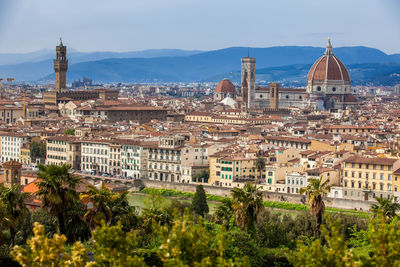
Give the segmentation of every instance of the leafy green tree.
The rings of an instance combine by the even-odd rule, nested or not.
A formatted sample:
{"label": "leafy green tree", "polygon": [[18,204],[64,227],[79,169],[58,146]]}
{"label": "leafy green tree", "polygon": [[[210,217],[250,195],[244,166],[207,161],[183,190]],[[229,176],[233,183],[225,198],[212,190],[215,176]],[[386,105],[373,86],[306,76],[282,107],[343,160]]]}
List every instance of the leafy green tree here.
{"label": "leafy green tree", "polygon": [[327,223],[330,229],[329,231],[324,224],[321,228],[321,235],[325,241],[324,244],[321,238],[315,239],[309,239],[305,241],[299,240],[295,251],[291,252],[288,250],[288,259],[295,267],[299,266],[300,267],[307,266],[311,267],[328,266],[356,266],[356,263],[354,255],[351,251],[347,249],[348,243],[341,232],[340,219],[335,223],[331,222],[328,218]]}
{"label": "leafy green tree", "polygon": [[0,185],[0,201],[2,204],[2,213],[0,219],[0,224],[4,226],[9,230],[10,234],[11,241],[11,245],[14,246],[17,233],[26,219],[29,218],[29,210],[25,207],[24,202],[30,195],[27,193],[21,193],[20,185],[12,185],[11,188],[4,187],[3,185]]}
{"label": "leafy green tree", "polygon": [[340,218],[341,226],[341,232],[344,233],[345,239],[349,239],[354,236],[355,231],[362,231],[362,230],[366,231],[368,228],[368,219],[370,218],[365,218],[349,214],[337,213],[332,213],[334,214],[329,214],[330,218],[334,221],[335,221]]}
{"label": "leafy green tree", "polygon": [[69,242],[81,241],[83,242],[88,240],[91,236],[91,232],[89,226],[84,219],[84,215],[86,211],[84,204],[77,200],[66,212],[66,236]]}
{"label": "leafy green tree", "polygon": [[156,189],[150,188],[145,188],[148,189],[148,196],[144,201],[144,205],[145,209],[152,211],[159,210],[165,207],[165,203],[163,199],[160,191]]}
{"label": "leafy green tree", "polygon": [[196,192],[192,201],[191,208],[195,213],[199,215],[204,217],[204,215],[208,214],[209,210],[209,208],[207,202],[206,194],[202,185],[197,185],[196,188]]}
{"label": "leafy green tree", "polygon": [[173,218],[170,213],[166,210],[167,206],[166,203],[162,197],[159,190],[149,188],[149,196],[145,199],[144,204],[145,207],[142,210],[142,226],[147,232],[151,232],[152,230],[153,223],[162,224],[160,225],[166,224],[170,224]]}
{"label": "leafy green tree", "polygon": [[[1,200],[0,202],[0,240],[0,244],[5,245],[7,240],[5,229],[7,229],[8,225],[8,223],[6,219],[7,217],[7,211],[6,206]],[[1,255],[1,250],[0,253]]]}
{"label": "leafy green tree", "polygon": [[100,189],[95,187],[96,186],[89,185],[86,193],[81,196],[81,200],[86,202],[90,202],[94,207],[88,209],[84,216],[85,220],[89,223],[90,229],[93,230],[100,225],[103,220],[107,226],[111,221],[113,217],[112,208],[112,203],[118,196],[110,191],[103,183]]}
{"label": "leafy green tree", "polygon": [[141,251],[139,245],[140,240],[135,232],[129,232],[127,233],[122,230],[121,225],[111,226],[105,226],[103,223],[103,226],[97,228],[93,233],[93,241],[94,266],[113,266],[117,267],[132,266],[147,266],[143,258],[140,254]]}
{"label": "leafy green tree", "polygon": [[133,211],[134,211],[134,207],[132,207],[129,203],[127,196],[128,196],[128,192],[124,192],[120,194],[118,192],[113,199],[112,204],[111,202],[112,219],[111,224],[115,224],[119,221],[123,220],[126,216],[131,215],[135,215]]}
{"label": "leafy green tree", "polygon": [[282,213],[272,212],[268,210],[264,209],[259,215],[256,225],[256,234],[255,238],[257,242],[260,247],[264,247],[273,248],[281,246],[287,246],[291,245],[291,240],[295,241],[297,237],[290,237],[290,231],[295,227],[292,223],[293,219],[287,215],[282,215]]}
{"label": "leafy green tree", "polygon": [[53,165],[47,166],[39,165],[39,172],[38,176],[39,180],[37,184],[39,189],[36,194],[42,201],[42,208],[48,209],[51,214],[57,217],[59,230],[61,234],[66,234],[65,216],[68,210],[71,210],[74,206],[76,201],[79,201],[79,196],[76,189],[81,181],[80,177],[71,172],[70,166],[65,164],[61,166]]}
{"label": "leafy green tree", "polygon": [[400,210],[400,204],[398,203],[393,202],[393,195],[390,199],[382,198],[377,197],[376,199],[377,203],[373,203],[370,208],[376,218],[381,213],[388,222],[392,221],[395,216],[396,218],[396,212]]}
{"label": "leafy green tree", "polygon": [[[85,214],[85,208],[83,204],[77,201],[71,208],[67,210],[65,216],[66,234],[65,234],[69,242],[74,242],[79,240],[84,241],[88,240],[91,236],[90,230],[87,224],[83,219],[83,215]],[[35,221],[43,226],[45,231],[46,236],[51,236],[58,232],[58,221],[56,216],[52,215],[45,209],[39,209],[31,213],[31,228]]]}
{"label": "leafy green tree", "polygon": [[262,177],[262,169],[263,171],[266,165],[265,160],[262,156],[258,156],[256,160],[255,166],[256,164],[256,169],[258,170],[259,174],[259,178],[261,181]]}
{"label": "leafy green tree", "polygon": [[232,259],[239,258],[248,258],[249,262],[249,266],[270,266],[263,263],[261,252],[261,247],[259,247],[255,240],[250,233],[243,231],[237,227],[234,227],[226,233],[225,241],[226,245],[225,253],[227,257]]}
{"label": "leafy green tree", "polygon": [[235,219],[236,223],[240,228],[250,230],[254,230],[254,225],[257,219],[258,215],[263,208],[262,201],[262,193],[256,186],[251,183],[246,183],[243,189],[239,188],[233,188],[231,191],[233,199],[233,203],[232,206],[235,213]]}
{"label": "leafy green tree", "polygon": [[187,211],[183,217],[177,217],[177,213],[171,229],[166,225],[158,229],[158,234],[161,238],[161,244],[159,252],[163,262],[163,266],[248,266],[247,257],[242,260],[238,259],[228,259],[225,254],[226,247],[225,234],[222,230],[217,237],[208,231],[201,216],[196,223]]}
{"label": "leafy green tree", "polygon": [[232,201],[230,198],[224,198],[221,203],[217,208],[213,215],[215,219],[216,222],[223,225],[227,227],[233,217],[234,213],[234,211],[232,207],[233,202]]}
{"label": "leafy green tree", "polygon": [[30,144],[31,155],[32,159],[43,158],[41,159],[46,158],[46,144],[41,142],[32,141]]}
{"label": "leafy green tree", "polygon": [[359,247],[365,247],[369,245],[370,244],[368,236],[368,231],[360,229],[361,230],[358,230],[356,225],[354,224],[350,229],[351,232],[349,240],[349,246],[354,248]]}
{"label": "leafy green tree", "polygon": [[400,254],[399,250],[400,242],[400,223],[398,217],[395,218],[390,222],[387,221],[387,216],[381,213],[371,220],[369,225],[368,232],[368,238],[370,242],[372,250],[372,255],[370,259],[362,259],[365,266],[400,266]]}
{"label": "leafy green tree", "polygon": [[69,128],[64,131],[64,135],[75,135],[75,130],[70,128]]}
{"label": "leafy green tree", "polygon": [[174,198],[173,199],[169,199],[169,205],[164,208],[167,211],[172,215],[174,215],[175,211],[176,209],[180,215],[183,215],[186,209],[191,209],[191,203],[186,202],[182,202]]}
{"label": "leafy green tree", "polygon": [[52,236],[57,233],[58,229],[58,224],[57,217],[53,215],[52,215],[46,210],[41,208],[31,213],[31,225],[33,226],[35,222],[37,222],[44,227],[44,229],[46,236]]}
{"label": "leafy green tree", "polygon": [[300,194],[305,193],[307,197],[308,201],[308,205],[311,213],[316,219],[316,236],[319,236],[320,232],[320,227],[322,222],[323,214],[325,210],[325,204],[323,200],[324,198],[330,190],[329,179],[323,182],[323,178],[321,175],[320,179],[316,179],[312,178],[309,181],[309,185],[300,189]]}

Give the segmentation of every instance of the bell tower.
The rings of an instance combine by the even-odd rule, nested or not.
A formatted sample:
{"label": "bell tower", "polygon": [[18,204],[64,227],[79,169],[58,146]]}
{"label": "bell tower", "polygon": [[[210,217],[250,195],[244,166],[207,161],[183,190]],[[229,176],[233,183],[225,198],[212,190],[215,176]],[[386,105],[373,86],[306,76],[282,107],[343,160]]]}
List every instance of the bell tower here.
{"label": "bell tower", "polygon": [[3,183],[6,187],[10,188],[12,185],[17,184],[21,184],[21,174],[22,164],[16,161],[12,160],[4,163],[2,165],[4,172],[2,179],[0,177],[0,183]]}
{"label": "bell tower", "polygon": [[276,110],[279,109],[279,83],[270,83],[269,86],[270,90],[269,95],[269,108],[272,109]]}
{"label": "bell tower", "polygon": [[241,81],[242,105],[245,107],[241,109],[246,111],[250,109],[254,108],[255,98],[255,67],[256,59],[249,56],[248,57],[242,58],[241,61]]}
{"label": "bell tower", "polygon": [[61,92],[66,89],[66,73],[68,69],[68,61],[66,57],[67,50],[66,46],[63,45],[61,38],[60,39],[60,43],[56,48],[56,59],[54,60],[55,80],[55,89],[57,93]]}

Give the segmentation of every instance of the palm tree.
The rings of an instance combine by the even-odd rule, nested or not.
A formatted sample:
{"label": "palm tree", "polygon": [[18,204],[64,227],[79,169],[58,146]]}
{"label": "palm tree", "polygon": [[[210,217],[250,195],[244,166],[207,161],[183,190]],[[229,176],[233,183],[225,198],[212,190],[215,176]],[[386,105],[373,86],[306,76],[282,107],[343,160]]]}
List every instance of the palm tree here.
{"label": "palm tree", "polygon": [[254,225],[258,215],[263,207],[262,202],[262,193],[256,186],[251,183],[246,183],[243,189],[237,188],[232,189],[232,193],[233,201],[232,207],[235,213],[236,224],[243,229],[251,230],[254,229]]}
{"label": "palm tree", "polygon": [[8,227],[7,213],[7,210],[5,205],[1,200],[0,203],[0,244],[4,244],[6,241],[6,237],[4,231],[2,230]]}
{"label": "palm tree", "polygon": [[265,168],[266,162],[265,164],[265,160],[262,156],[258,156],[256,160],[256,167],[259,172],[259,176],[260,178],[259,177],[260,181],[262,178],[261,171]]}
{"label": "palm tree", "polygon": [[0,220],[2,225],[9,229],[11,240],[11,246],[14,246],[15,242],[15,238],[19,228],[23,223],[25,221],[29,211],[24,205],[24,201],[29,197],[29,193],[21,193],[19,185],[12,185],[11,188],[4,187],[3,185],[0,185],[0,201],[2,208],[1,216]]}
{"label": "palm tree", "polygon": [[134,209],[129,203],[128,198],[127,200],[128,192],[124,192],[120,194],[115,194],[114,200],[111,204],[112,218],[112,222],[110,223],[114,224],[121,220],[126,215],[130,214]]}
{"label": "palm tree", "polygon": [[101,188],[96,188],[95,186],[89,185],[89,188],[85,194],[81,195],[81,200],[91,202],[93,207],[88,209],[84,216],[85,220],[89,223],[91,230],[94,230],[97,226],[101,225],[102,220],[107,224],[109,224],[113,217],[112,208],[112,204],[119,196],[113,193],[103,184]]}
{"label": "palm tree", "polygon": [[75,201],[73,207],[70,208],[65,215],[66,236],[68,241],[72,243],[76,241],[84,241],[89,240],[91,236],[91,232],[89,226],[84,219],[84,215],[86,212],[85,205],[79,201]]}
{"label": "palm tree", "polygon": [[226,226],[228,225],[233,215],[234,211],[232,207],[233,202],[232,201],[230,198],[226,198],[224,199],[223,199],[221,204],[219,205],[214,213],[214,217],[216,222]]}
{"label": "palm tree", "polygon": [[65,164],[61,166],[53,165],[47,166],[39,165],[39,172],[38,176],[40,180],[37,184],[39,190],[36,194],[42,201],[42,208],[47,208],[51,214],[58,218],[58,223],[60,234],[66,234],[65,217],[66,212],[74,207],[76,201],[79,201],[79,195],[76,190],[81,180],[81,178],[70,171],[71,167]]}
{"label": "palm tree", "polygon": [[319,179],[311,178],[309,181],[309,185],[300,189],[300,194],[305,193],[307,197],[308,201],[308,205],[311,213],[316,219],[316,236],[319,237],[323,214],[325,210],[325,205],[323,200],[324,198],[330,190],[329,179],[327,179],[324,183],[322,175]]}
{"label": "palm tree", "polygon": [[377,197],[376,199],[378,203],[377,204],[375,203],[371,205],[371,210],[374,214],[374,216],[377,216],[378,214],[382,214],[388,222],[392,221],[393,218],[397,216],[396,212],[400,210],[400,204],[398,203],[394,203],[393,200],[393,196],[389,199]]}

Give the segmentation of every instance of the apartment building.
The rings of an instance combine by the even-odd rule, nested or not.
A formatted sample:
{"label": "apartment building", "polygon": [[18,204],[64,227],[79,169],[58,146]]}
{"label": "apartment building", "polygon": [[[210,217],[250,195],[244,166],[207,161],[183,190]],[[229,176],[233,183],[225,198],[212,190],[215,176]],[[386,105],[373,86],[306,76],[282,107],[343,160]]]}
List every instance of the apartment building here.
{"label": "apartment building", "polygon": [[164,181],[173,182],[182,182],[181,177],[181,160],[182,150],[184,147],[184,137],[175,135],[167,135],[159,138],[159,142],[156,144],[146,146],[148,150],[148,178],[152,180]]}
{"label": "apartment building", "polygon": [[20,161],[23,165],[25,167],[31,166],[31,152],[30,143],[26,143],[22,148],[21,146],[20,154],[21,156]]}
{"label": "apartment building", "polygon": [[77,107],[74,112],[74,115],[76,118],[89,116],[95,118],[99,118],[110,122],[127,121],[131,120],[134,121],[138,121],[141,123],[145,123],[155,119],[155,120],[166,121],[167,115],[167,110],[159,107],[145,106],[140,106],[124,105],[123,104],[116,106],[91,106],[89,105]]}
{"label": "apartment building", "polygon": [[378,129],[380,127],[374,126],[364,126],[344,125],[328,125],[324,127],[324,129],[326,134],[329,133],[351,134],[360,133],[369,133]]}
{"label": "apartment building", "polygon": [[[388,158],[370,158],[362,156],[353,156],[344,160],[344,164],[342,174],[343,196],[345,198],[363,200],[370,200],[376,197],[390,198],[394,193],[394,186],[393,179],[398,176],[393,174],[394,171],[399,169],[400,165],[400,160]],[[398,188],[397,182],[395,183],[396,189]]]}
{"label": "apartment building", "polygon": [[46,159],[45,164],[50,165],[52,164],[60,166],[64,164],[70,165],[74,170],[80,170],[81,166],[81,145],[80,141],[76,138],[72,136],[53,136],[55,137],[50,137],[46,139]]}
{"label": "apartment building", "polygon": [[117,143],[119,142],[114,140],[109,144],[109,174],[116,176],[115,175],[121,176],[121,144]]}
{"label": "apartment building", "polygon": [[269,144],[275,145],[280,147],[289,148],[294,148],[300,150],[307,150],[309,149],[311,144],[311,140],[306,139],[302,138],[286,136],[267,136],[266,139]]}
{"label": "apartment building", "polygon": [[[264,183],[266,178],[266,168],[259,171],[256,167],[256,162],[257,158],[254,154],[250,154],[243,152],[235,152],[229,149],[210,155],[210,175],[209,184],[211,185],[225,187],[242,187],[244,183],[248,181]],[[271,178],[269,178],[272,185],[272,179],[273,173],[270,173]]]}
{"label": "apartment building", "polygon": [[265,178],[265,182],[267,184],[262,188],[265,189],[267,191],[272,191],[277,192],[281,191],[276,187],[277,183],[277,169],[275,166],[271,166],[267,165],[265,168],[265,177],[263,174],[263,178]]}
{"label": "apartment building", "polygon": [[285,193],[292,194],[299,194],[301,188],[306,187],[308,184],[308,180],[305,174],[302,174],[295,172],[291,173],[287,173],[286,175],[285,182]]}
{"label": "apartment building", "polygon": [[393,173],[393,189],[394,201],[398,202],[400,199],[400,168],[396,169],[395,169]]}
{"label": "apartment building", "polygon": [[329,184],[332,186],[336,186],[340,185],[340,167],[338,166],[334,168],[327,168],[321,167],[313,169],[307,169],[305,172],[307,180],[308,182],[309,180],[310,179],[320,179],[322,176],[323,181],[329,180]]}
{"label": "apartment building", "polygon": [[181,167],[182,175],[182,182],[187,183],[208,183],[208,178],[204,177],[200,178],[201,177],[195,178],[199,175],[204,171],[208,172],[209,167],[208,150],[209,145],[193,144],[187,144],[182,151]]}
{"label": "apartment building", "polygon": [[126,139],[122,140],[118,140],[121,145],[121,165],[122,177],[132,179],[136,179],[147,178],[147,172],[148,152],[148,148],[141,145],[139,141],[129,140]]}
{"label": "apartment building", "polygon": [[12,160],[19,162],[21,161],[21,149],[25,144],[29,142],[30,138],[28,135],[25,135],[20,133],[16,133],[6,132],[7,133],[2,133],[0,134],[1,154],[1,160],[2,162],[6,162]]}
{"label": "apartment building", "polygon": [[85,140],[81,142],[81,170],[84,171],[98,174],[103,173],[109,173],[110,169],[109,166],[110,156],[109,147],[110,141],[104,140]]}
{"label": "apartment building", "polygon": [[13,105],[0,105],[0,120],[2,120],[7,124],[11,123],[15,123],[17,120],[23,116],[23,108],[19,106],[20,107]]}
{"label": "apartment building", "polygon": [[200,112],[194,111],[196,112],[192,112],[185,115],[185,121],[188,122],[203,122],[217,124],[222,124],[245,125],[262,125],[267,124],[271,122],[269,118],[265,118],[261,117],[257,118],[243,118],[239,116],[238,117],[226,116],[216,116],[210,113],[206,112]]}

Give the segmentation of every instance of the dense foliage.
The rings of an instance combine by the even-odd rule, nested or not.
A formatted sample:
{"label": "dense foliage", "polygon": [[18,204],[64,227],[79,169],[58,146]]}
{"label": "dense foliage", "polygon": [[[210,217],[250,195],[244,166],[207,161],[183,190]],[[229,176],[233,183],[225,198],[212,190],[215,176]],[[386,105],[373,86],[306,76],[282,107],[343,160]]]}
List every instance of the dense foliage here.
{"label": "dense foliage", "polygon": [[[374,215],[369,218],[339,213],[322,214],[320,235],[316,234],[317,220],[308,210],[291,212],[264,208],[260,190],[254,185],[247,183],[243,189],[232,189],[232,198],[222,198],[214,214],[201,216],[189,203],[182,203],[175,199],[165,202],[162,195],[175,191],[146,189],[147,195],[145,207],[141,209],[128,205],[128,193],[113,193],[105,186],[91,187],[78,198],[65,198],[65,192],[74,191],[69,179],[80,179],[74,176],[67,179],[63,167],[51,167],[52,171],[42,168],[42,179],[48,183],[41,195],[43,199],[51,196],[52,203],[43,202],[43,208],[31,213],[19,204],[26,196],[14,188],[0,187],[0,263],[6,262],[9,267],[17,262],[22,266],[284,266],[398,266],[400,262],[400,224],[397,214],[387,213],[388,207],[392,207],[392,200],[378,202],[374,210]],[[58,206],[60,200],[68,199],[63,218],[51,209]],[[206,194],[199,188],[197,195],[205,200]],[[64,233],[61,232],[60,219],[64,219]],[[22,221],[18,217],[22,214],[30,219]],[[8,206],[13,203],[11,211]]]}
{"label": "dense foliage", "polygon": [[[149,194],[152,192],[158,192],[158,194],[164,197],[173,197],[190,198],[194,198],[194,193],[190,192],[186,192],[170,189],[162,189],[144,188],[139,192],[145,194]],[[303,204],[285,202],[267,201],[263,201],[262,203],[264,207],[268,207],[270,208],[287,210],[306,211],[308,210],[308,206]],[[327,213],[328,212],[351,214],[355,216],[367,218],[369,217],[369,212],[364,212],[353,210],[346,210],[335,208],[326,207],[325,209]],[[228,197],[218,196],[214,195],[206,194],[207,200],[210,201],[216,201],[221,202],[227,199],[231,199]]]}
{"label": "dense foliage", "polygon": [[46,158],[46,144],[41,142],[32,141],[30,144],[32,145],[30,147],[31,157],[33,160],[34,161],[37,159],[42,159]]}
{"label": "dense foliage", "polygon": [[42,207],[48,209],[50,213],[58,218],[58,225],[61,234],[66,234],[66,215],[68,211],[73,209],[79,198],[79,194],[76,190],[80,182],[80,178],[71,172],[69,166],[65,165],[61,166],[53,165],[47,166],[39,165],[39,173],[38,178],[40,179],[37,185],[39,190],[36,194],[42,201]]}
{"label": "dense foliage", "polygon": [[207,203],[206,194],[202,185],[198,185],[197,187],[196,185],[196,192],[193,199],[191,206],[191,209],[198,215],[203,216],[207,214],[208,214],[209,210],[208,204]]}
{"label": "dense foliage", "polygon": [[75,135],[75,131],[76,130],[69,128],[65,130],[64,133],[66,135]]}

